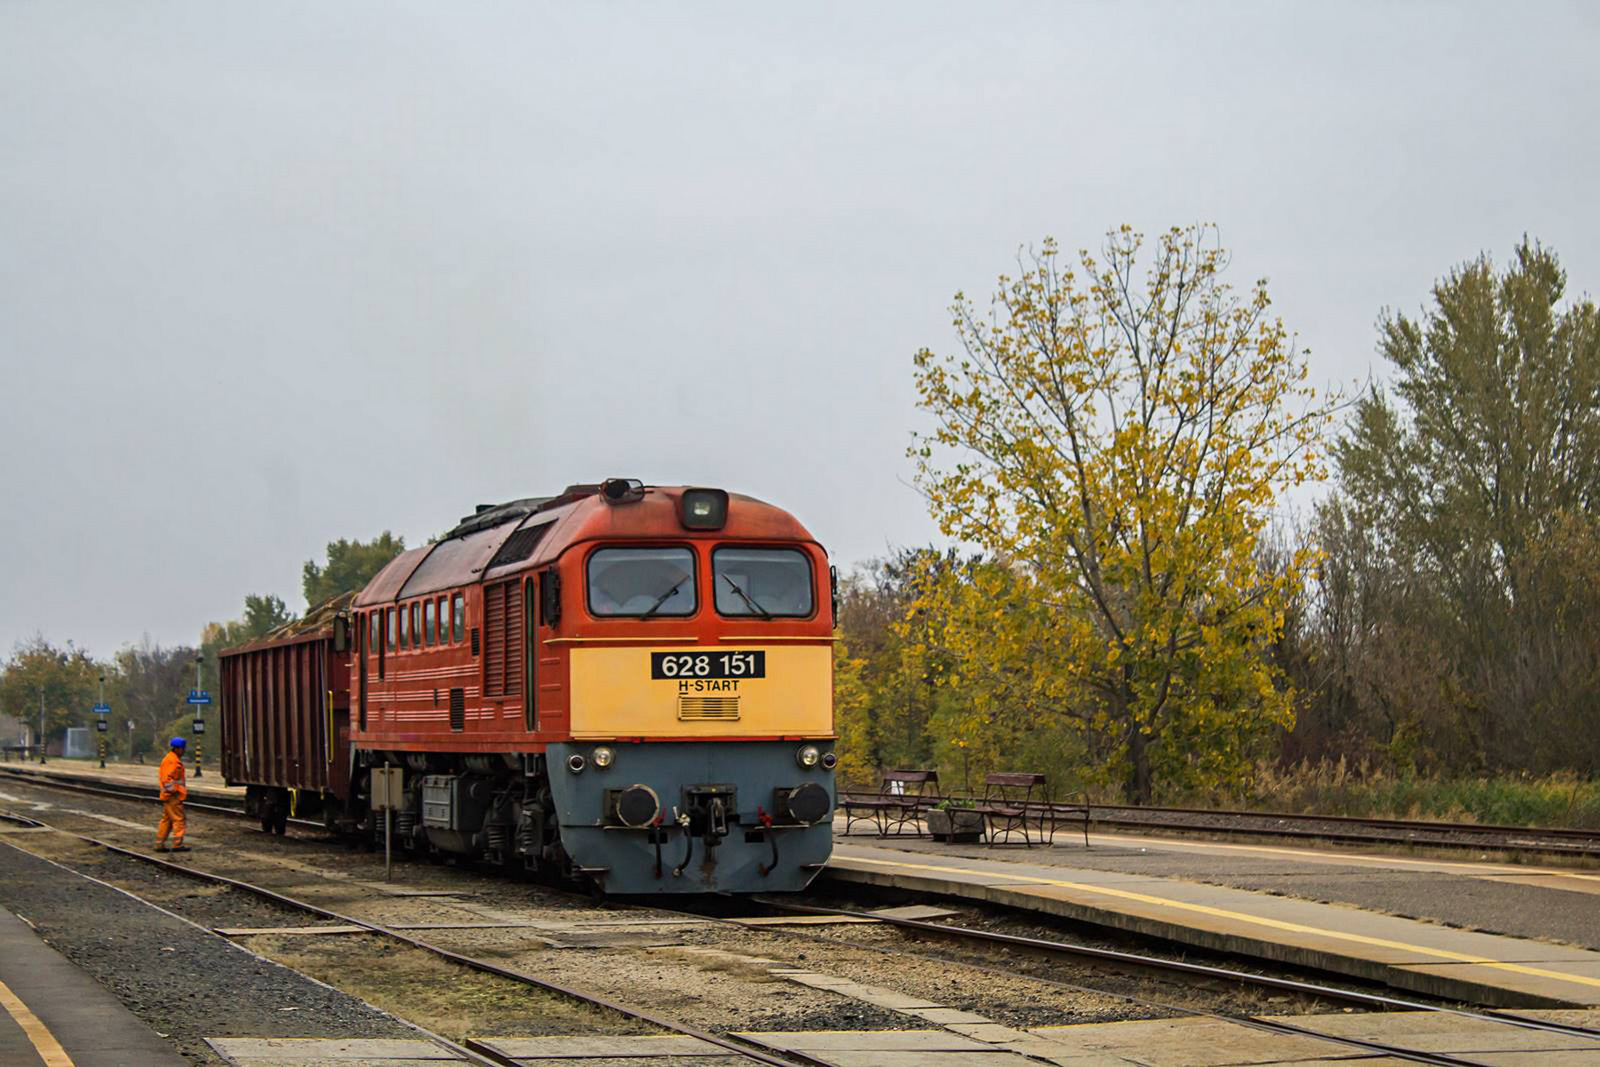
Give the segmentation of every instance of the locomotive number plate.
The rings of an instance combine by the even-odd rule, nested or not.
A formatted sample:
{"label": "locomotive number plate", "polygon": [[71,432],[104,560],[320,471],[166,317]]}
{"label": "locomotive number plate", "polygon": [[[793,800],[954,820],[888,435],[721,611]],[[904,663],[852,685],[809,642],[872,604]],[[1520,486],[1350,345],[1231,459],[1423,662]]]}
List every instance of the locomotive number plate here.
{"label": "locomotive number plate", "polygon": [[740,679],[765,677],[765,651],[718,651],[714,652],[651,652],[651,679]]}

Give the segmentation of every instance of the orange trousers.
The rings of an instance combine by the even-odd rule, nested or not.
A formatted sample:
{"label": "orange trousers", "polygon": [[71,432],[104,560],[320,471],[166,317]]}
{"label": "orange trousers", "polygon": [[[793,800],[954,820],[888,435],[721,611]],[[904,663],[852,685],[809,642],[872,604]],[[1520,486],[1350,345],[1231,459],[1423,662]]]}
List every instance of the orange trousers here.
{"label": "orange trousers", "polygon": [[162,800],[163,813],[158,828],[157,844],[161,844],[167,841],[170,831],[173,845],[181,844],[184,838],[186,826],[183,797],[175,795],[169,795]]}

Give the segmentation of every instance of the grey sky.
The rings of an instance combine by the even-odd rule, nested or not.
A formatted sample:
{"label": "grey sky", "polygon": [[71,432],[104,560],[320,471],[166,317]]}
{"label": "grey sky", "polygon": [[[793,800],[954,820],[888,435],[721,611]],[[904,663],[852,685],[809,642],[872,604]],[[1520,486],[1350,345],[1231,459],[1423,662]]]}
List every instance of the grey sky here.
{"label": "grey sky", "polygon": [[724,4],[85,3],[0,0],[0,656],[35,629],[105,654],[145,632],[164,642],[192,641],[203,621],[236,616],[246,592],[277,592],[298,608],[300,564],[333,538],[393,529],[417,544],[474,505],[611,475],[721,485],[789,506],[845,564],[933,534],[902,455],[914,424],[910,354],[951,342],[946,306],[955,289],[984,294],[1021,245],[1052,233],[1074,249],[1124,221],[1148,230],[1199,220],[1219,223],[1240,283],[1268,274],[1279,311],[1311,348],[1317,377],[1350,380],[1367,374],[1380,307],[1417,307],[1438,273],[1486,248],[1502,261],[1525,230],[1558,248],[1579,291],[1600,280],[1599,8],[1580,4]]}

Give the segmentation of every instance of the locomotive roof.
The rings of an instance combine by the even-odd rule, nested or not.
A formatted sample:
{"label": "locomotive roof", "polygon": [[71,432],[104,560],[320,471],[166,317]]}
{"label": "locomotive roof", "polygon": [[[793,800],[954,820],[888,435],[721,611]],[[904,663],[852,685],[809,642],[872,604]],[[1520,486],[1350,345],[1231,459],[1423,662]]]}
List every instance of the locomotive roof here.
{"label": "locomotive roof", "polygon": [[809,532],[788,512],[753,497],[730,493],[727,520],[721,531],[687,531],[679,520],[679,498],[688,487],[646,487],[642,499],[615,504],[604,501],[597,485],[573,485],[554,497],[525,498],[498,505],[482,505],[437,542],[401,553],[355,596],[354,607],[394,602],[502,576],[543,564],[574,543],[600,539],[683,538],[708,535],[727,540],[814,541]]}

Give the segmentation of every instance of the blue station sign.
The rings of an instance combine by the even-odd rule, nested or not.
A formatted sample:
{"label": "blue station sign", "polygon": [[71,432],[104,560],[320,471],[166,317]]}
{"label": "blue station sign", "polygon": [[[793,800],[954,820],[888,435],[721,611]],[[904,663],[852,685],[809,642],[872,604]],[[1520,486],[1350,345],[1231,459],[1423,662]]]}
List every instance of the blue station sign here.
{"label": "blue station sign", "polygon": [[186,703],[190,705],[208,705],[212,703],[209,692],[204,690],[191,690],[186,699]]}
{"label": "blue station sign", "polygon": [[103,703],[93,704],[91,709],[94,714],[101,715],[106,715],[110,713],[111,709],[110,705]]}

